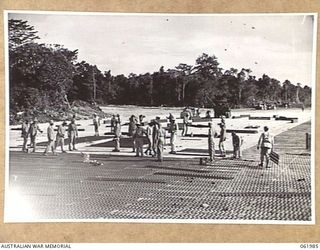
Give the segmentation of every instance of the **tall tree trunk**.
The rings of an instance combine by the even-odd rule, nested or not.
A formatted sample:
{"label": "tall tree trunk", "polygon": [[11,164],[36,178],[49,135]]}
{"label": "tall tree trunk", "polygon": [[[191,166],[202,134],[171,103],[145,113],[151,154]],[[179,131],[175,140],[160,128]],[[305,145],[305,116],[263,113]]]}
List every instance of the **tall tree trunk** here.
{"label": "tall tree trunk", "polygon": [[185,101],[185,90],[186,84],[184,78],[182,81],[182,102],[184,105]]}
{"label": "tall tree trunk", "polygon": [[300,103],[299,94],[300,90],[299,85],[296,89],[296,103]]}
{"label": "tall tree trunk", "polygon": [[175,78],[176,89],[177,97],[177,102],[180,103],[181,99],[181,94],[180,85],[178,83],[177,78]]}
{"label": "tall tree trunk", "polygon": [[150,104],[152,107],[154,103],[153,98],[153,79],[151,75],[150,80]]}

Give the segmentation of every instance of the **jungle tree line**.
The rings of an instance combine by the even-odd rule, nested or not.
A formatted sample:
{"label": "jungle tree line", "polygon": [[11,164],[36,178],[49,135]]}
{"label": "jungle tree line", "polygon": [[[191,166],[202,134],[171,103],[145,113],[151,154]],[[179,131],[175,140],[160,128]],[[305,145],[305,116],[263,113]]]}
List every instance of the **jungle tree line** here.
{"label": "jungle tree line", "polygon": [[311,104],[311,88],[307,86],[302,87],[300,83],[294,84],[287,80],[283,83],[265,74],[260,79],[253,76],[250,69],[238,69],[232,68],[225,70],[219,66],[218,58],[213,55],[203,54],[196,59],[194,65],[181,63],[172,69],[165,69],[162,65],[157,72],[141,74],[119,75],[113,76],[110,71],[102,71],[94,65],[84,61],[77,61],[78,50],[72,51],[60,45],[52,45],[37,43],[39,38],[34,28],[25,21],[10,19],[9,24],[9,49],[10,109],[15,112],[32,108],[43,109],[50,107],[66,106],[66,99],[70,102],[78,100],[103,104],[120,104],[182,106],[186,105],[212,107],[222,100],[227,101],[231,107],[247,107],[258,101],[303,103],[307,106]]}

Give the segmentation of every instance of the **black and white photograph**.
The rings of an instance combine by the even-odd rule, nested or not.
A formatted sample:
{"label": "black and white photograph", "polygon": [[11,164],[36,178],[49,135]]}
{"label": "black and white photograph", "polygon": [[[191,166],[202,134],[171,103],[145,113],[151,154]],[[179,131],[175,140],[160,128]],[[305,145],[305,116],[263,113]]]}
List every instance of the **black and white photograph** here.
{"label": "black and white photograph", "polygon": [[5,11],[5,23],[6,155],[4,221],[8,223],[17,222],[104,222],[270,224],[315,224],[315,96],[317,13],[257,14],[171,14],[92,12]]}

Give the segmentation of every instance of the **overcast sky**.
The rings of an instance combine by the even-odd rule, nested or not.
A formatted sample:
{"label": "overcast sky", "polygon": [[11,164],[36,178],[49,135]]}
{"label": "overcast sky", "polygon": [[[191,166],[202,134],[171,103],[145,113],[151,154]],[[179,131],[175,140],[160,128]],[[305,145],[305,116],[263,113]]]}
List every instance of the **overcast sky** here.
{"label": "overcast sky", "polygon": [[203,53],[216,56],[222,69],[237,68],[250,68],[253,74],[259,78],[264,73],[283,82],[286,78],[294,84],[311,85],[312,74],[313,16],[297,15],[208,15],[204,16],[194,15],[93,15],[35,14],[16,13],[9,14],[9,18],[26,20],[38,31],[41,38],[38,42],[53,44],[60,44],[71,50],[79,49],[78,60],[84,60],[91,64],[95,64],[102,71],[111,70],[112,75],[133,73],[138,74],[157,71],[163,65],[166,69],[175,67],[180,63],[195,65],[195,59]]}

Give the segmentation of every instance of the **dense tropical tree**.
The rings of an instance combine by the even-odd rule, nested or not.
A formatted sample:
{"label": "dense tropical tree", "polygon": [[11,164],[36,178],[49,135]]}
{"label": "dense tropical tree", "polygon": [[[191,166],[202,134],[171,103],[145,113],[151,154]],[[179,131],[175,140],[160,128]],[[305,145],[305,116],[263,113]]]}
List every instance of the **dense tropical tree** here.
{"label": "dense tropical tree", "polygon": [[259,78],[250,74],[252,70],[245,68],[240,69],[232,68],[225,70],[221,68],[217,57],[203,53],[195,61],[195,66],[182,63],[171,69],[166,69],[162,66],[156,72],[137,75],[133,73],[127,76],[121,75],[113,76],[110,70],[101,71],[98,67],[85,61],[77,62],[77,50],[72,51],[60,45],[50,45],[35,43],[39,38],[34,28],[25,21],[10,19],[9,24],[9,62],[10,96],[10,109],[14,112],[22,110],[56,108],[65,105],[65,100],[74,101],[79,100],[107,104],[164,105],[176,106],[193,105],[208,107],[213,107],[222,102],[226,102],[232,107],[247,107],[259,102],[283,102],[311,104],[311,88],[307,86],[302,87],[300,83],[292,84],[288,79],[282,84],[276,79],[264,74]]}

